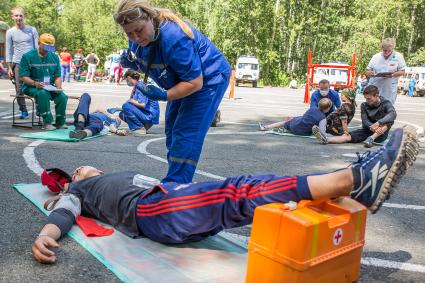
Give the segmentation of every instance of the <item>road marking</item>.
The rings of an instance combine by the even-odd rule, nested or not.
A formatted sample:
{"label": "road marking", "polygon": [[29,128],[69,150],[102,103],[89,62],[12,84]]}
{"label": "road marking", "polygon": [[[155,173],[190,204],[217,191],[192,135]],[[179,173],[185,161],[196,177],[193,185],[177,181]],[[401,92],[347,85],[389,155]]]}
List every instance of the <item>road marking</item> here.
{"label": "road marking", "polygon": [[[16,115],[12,115],[1,117],[1,119],[9,119],[13,117],[13,116],[18,117],[21,115],[19,114],[14,114]],[[29,111],[28,114],[30,115],[31,113],[32,115],[33,111]],[[31,119],[29,115],[28,117],[28,119]],[[37,117],[34,117],[35,120]],[[9,112],[8,114],[10,114]]]}
{"label": "road marking", "polygon": [[414,272],[425,273],[425,266],[419,264],[415,264],[403,262],[399,262],[387,260],[384,260],[376,258],[365,257],[361,259],[361,264],[364,265],[370,266],[383,267],[391,269],[401,270]]}
{"label": "road marking", "polygon": [[37,140],[26,146],[23,153],[23,157],[29,169],[35,173],[36,175],[40,176],[43,170],[43,169],[38,162],[35,155],[34,151],[36,147],[45,142],[45,140]]}
{"label": "road marking", "polygon": [[[138,145],[137,149],[140,153],[145,155],[148,157],[164,163],[168,163],[166,159],[152,154],[148,152],[147,147],[150,143],[165,139],[165,137],[151,139],[144,141]],[[390,208],[406,209],[419,210],[425,210],[425,206],[413,205],[404,204],[390,203],[384,203],[383,206]],[[234,135],[252,135],[265,134],[262,132],[213,132],[211,133],[207,133],[207,135],[225,135],[229,134]],[[195,173],[204,176],[214,179],[221,180],[225,180],[225,177],[217,175],[200,170],[196,170]],[[343,156],[353,157],[357,157],[357,155],[343,154]]]}

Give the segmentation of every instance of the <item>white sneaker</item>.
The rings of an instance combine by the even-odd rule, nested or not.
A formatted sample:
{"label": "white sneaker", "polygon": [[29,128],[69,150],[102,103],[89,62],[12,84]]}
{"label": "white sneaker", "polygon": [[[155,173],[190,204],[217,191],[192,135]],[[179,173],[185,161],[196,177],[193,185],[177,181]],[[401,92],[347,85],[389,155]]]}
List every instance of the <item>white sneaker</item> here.
{"label": "white sneaker", "polygon": [[261,131],[266,131],[267,129],[260,121],[258,124],[258,130]]}
{"label": "white sneaker", "polygon": [[44,124],[43,125],[41,129],[47,131],[51,131],[56,130],[56,127],[51,124],[46,123]]}
{"label": "white sneaker", "polygon": [[147,134],[146,130],[145,128],[142,128],[132,131],[132,135],[137,136],[143,136]]}

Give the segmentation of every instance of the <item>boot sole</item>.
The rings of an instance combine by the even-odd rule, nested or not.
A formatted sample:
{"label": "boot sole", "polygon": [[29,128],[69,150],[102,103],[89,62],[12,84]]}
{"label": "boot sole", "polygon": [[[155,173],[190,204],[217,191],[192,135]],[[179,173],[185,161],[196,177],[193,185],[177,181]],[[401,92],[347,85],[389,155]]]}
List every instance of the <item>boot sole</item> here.
{"label": "boot sole", "polygon": [[326,141],[325,140],[320,133],[320,131],[317,127],[313,127],[312,130],[312,132],[315,137],[320,143],[324,145],[325,143],[326,145]]}
{"label": "boot sole", "polygon": [[412,165],[416,158],[419,152],[419,146],[417,138],[416,130],[411,126],[407,126],[403,128],[403,136],[396,159],[389,170],[389,172],[385,178],[383,183],[378,194],[378,196],[372,205],[367,209],[373,214],[377,212],[385,201],[389,199],[401,178],[406,172],[408,168]]}
{"label": "boot sole", "polygon": [[84,139],[87,135],[86,136],[84,131],[71,131],[69,135],[72,139],[73,138],[80,140]]}

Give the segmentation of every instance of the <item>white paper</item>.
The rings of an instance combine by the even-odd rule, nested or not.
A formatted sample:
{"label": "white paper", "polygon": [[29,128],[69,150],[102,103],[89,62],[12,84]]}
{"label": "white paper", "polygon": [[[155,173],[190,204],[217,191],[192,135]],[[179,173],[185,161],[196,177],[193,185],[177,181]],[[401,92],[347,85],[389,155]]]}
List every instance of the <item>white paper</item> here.
{"label": "white paper", "polygon": [[58,90],[55,86],[48,84],[46,86],[45,84],[43,88],[48,91],[58,91]]}

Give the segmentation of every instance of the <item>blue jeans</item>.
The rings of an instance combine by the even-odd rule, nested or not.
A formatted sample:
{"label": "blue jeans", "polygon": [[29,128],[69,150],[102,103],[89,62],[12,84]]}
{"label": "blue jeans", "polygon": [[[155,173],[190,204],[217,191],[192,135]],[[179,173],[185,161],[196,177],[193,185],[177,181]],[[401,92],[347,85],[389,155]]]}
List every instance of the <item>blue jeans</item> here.
{"label": "blue jeans", "polygon": [[62,81],[65,81],[65,77],[68,83],[69,81],[70,83],[70,65],[61,65],[61,71],[62,77]]}
{"label": "blue jeans", "polygon": [[74,116],[74,126],[77,126],[78,122],[78,116],[81,115],[83,116],[85,120],[84,127],[92,132],[93,136],[101,132],[104,126],[102,120],[96,117],[89,114],[89,110],[91,102],[91,98],[89,94],[88,93],[84,93],[80,98],[78,106],[73,116]]}

